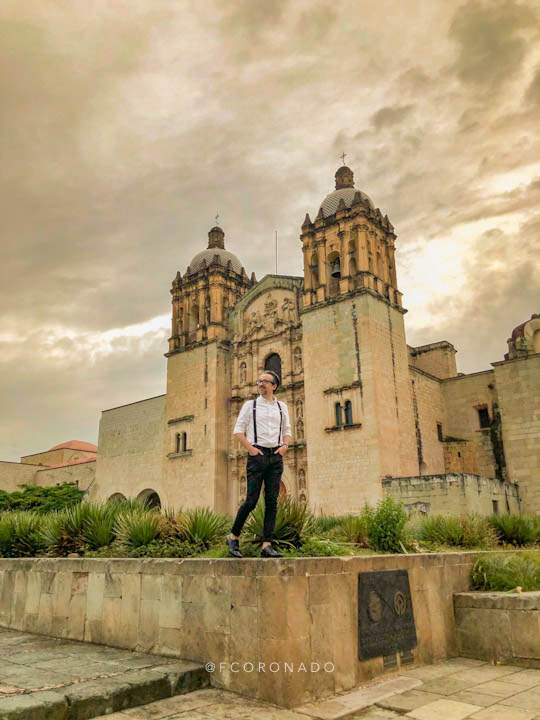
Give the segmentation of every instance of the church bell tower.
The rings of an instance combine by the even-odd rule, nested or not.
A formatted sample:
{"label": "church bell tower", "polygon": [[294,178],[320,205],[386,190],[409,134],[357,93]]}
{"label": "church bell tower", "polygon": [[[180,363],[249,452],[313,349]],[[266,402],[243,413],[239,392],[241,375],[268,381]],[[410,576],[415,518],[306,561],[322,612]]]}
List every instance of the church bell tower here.
{"label": "church bell tower", "polygon": [[335,189],[323,199],[314,221],[306,214],[300,237],[304,260],[304,291],[302,316],[305,369],[306,426],[308,441],[308,462],[313,504],[322,511],[331,506],[344,512],[361,510],[366,501],[371,504],[382,498],[382,478],[387,475],[402,476],[418,474],[414,419],[410,386],[401,294],[397,288],[394,227],[365,193],[355,189],[353,171],[342,165],[335,174]]}

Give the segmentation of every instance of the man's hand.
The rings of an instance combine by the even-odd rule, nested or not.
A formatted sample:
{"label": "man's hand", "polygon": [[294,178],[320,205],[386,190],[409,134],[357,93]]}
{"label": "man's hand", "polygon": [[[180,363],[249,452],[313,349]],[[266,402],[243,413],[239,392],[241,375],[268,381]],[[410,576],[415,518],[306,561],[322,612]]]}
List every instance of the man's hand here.
{"label": "man's hand", "polygon": [[255,447],[252,444],[248,450],[250,456],[254,456],[258,454],[264,455],[262,454],[264,454],[260,449]]}
{"label": "man's hand", "polygon": [[283,456],[284,456],[288,448],[286,444],[282,445],[276,450],[274,454],[279,454]]}

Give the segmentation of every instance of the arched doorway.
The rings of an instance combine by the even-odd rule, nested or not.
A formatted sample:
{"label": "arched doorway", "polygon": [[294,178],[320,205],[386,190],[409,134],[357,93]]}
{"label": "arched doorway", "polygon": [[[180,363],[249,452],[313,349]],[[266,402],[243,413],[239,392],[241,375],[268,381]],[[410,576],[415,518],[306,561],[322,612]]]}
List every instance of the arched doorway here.
{"label": "arched doorway", "polygon": [[276,353],[272,353],[266,358],[264,367],[265,371],[271,370],[276,373],[281,383],[282,375],[282,367],[281,360],[280,356]]}
{"label": "arched doorway", "polygon": [[159,496],[155,490],[151,489],[144,489],[137,497],[137,499],[145,502],[148,507],[152,509],[154,508],[161,509],[161,501]]}
{"label": "arched doorway", "polygon": [[108,498],[108,502],[118,502],[116,503],[122,502],[126,500],[126,498],[123,494],[118,492],[119,493],[114,493]]}

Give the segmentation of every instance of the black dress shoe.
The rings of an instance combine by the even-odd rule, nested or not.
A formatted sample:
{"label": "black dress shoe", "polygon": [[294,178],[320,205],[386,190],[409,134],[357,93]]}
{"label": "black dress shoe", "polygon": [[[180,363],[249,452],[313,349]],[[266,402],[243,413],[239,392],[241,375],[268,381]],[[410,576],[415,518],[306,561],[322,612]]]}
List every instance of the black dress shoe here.
{"label": "black dress shoe", "polygon": [[261,557],[283,557],[283,555],[276,550],[270,545],[263,548],[262,547],[261,553]]}
{"label": "black dress shoe", "polygon": [[243,557],[239,549],[239,540],[233,538],[227,537],[226,540],[228,548],[228,554],[230,557],[241,558]]}

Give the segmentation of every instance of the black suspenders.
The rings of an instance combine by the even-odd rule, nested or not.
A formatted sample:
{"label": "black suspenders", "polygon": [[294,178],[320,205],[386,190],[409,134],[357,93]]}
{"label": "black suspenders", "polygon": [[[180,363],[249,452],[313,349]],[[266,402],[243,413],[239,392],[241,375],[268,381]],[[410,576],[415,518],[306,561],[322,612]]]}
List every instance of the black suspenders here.
{"label": "black suspenders", "polygon": [[[254,444],[258,443],[257,442],[257,435],[256,414],[256,399],[253,400],[253,414],[254,436]],[[280,425],[279,432],[278,445],[282,444],[281,443],[282,418],[282,410],[279,401],[277,401],[280,414]]]}

